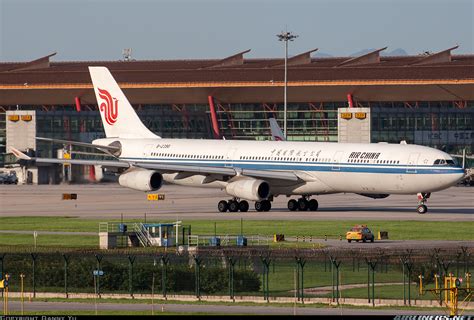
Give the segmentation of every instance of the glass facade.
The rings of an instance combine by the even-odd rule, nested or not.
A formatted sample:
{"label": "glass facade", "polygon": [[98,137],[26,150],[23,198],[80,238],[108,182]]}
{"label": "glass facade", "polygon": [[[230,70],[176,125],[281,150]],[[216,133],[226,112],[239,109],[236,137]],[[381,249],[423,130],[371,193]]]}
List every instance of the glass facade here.
{"label": "glass facade", "polygon": [[[268,118],[275,117],[283,131],[284,108],[283,104],[231,104],[223,105],[217,104],[216,109],[221,134],[227,137],[235,139],[245,139],[268,140],[271,134]],[[333,102],[329,103],[289,103],[287,106],[287,130],[288,140],[295,141],[337,141],[337,108],[345,106],[345,102]]]}
{"label": "glass facade", "polygon": [[451,102],[395,103],[370,103],[371,111],[371,138],[372,142],[378,142],[385,141],[391,143],[398,143],[402,140],[406,140],[409,144],[416,144],[428,146],[450,153],[462,154],[462,150],[466,148],[467,153],[471,155],[474,148],[474,100],[461,105]]}

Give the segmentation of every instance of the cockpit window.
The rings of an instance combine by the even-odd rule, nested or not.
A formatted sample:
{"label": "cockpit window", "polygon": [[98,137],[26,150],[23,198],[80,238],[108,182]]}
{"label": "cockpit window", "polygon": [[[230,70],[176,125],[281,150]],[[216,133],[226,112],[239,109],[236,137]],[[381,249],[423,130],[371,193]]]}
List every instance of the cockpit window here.
{"label": "cockpit window", "polygon": [[455,165],[455,162],[452,160],[438,159],[434,161],[434,165]]}

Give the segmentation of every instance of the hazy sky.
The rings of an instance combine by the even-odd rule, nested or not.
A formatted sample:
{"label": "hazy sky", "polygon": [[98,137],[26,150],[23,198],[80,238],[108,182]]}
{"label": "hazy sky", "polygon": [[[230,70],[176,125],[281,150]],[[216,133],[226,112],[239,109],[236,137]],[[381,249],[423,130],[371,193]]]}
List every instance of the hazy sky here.
{"label": "hazy sky", "polygon": [[122,58],[122,48],[132,48],[134,59],[183,59],[220,58],[248,49],[253,49],[246,57],[280,57],[284,54],[282,42],[277,41],[276,34],[287,28],[300,36],[290,44],[290,56],[315,48],[322,52],[339,56],[349,55],[362,49],[388,47],[387,52],[401,47],[410,54],[418,54],[424,51],[437,51],[459,44],[456,54],[470,54],[474,52],[474,0],[364,0],[358,1],[352,0],[208,0],[204,1],[180,0],[137,0],[131,1],[93,0],[0,0],[0,61],[28,61],[58,51],[53,61],[68,60],[117,60]]}

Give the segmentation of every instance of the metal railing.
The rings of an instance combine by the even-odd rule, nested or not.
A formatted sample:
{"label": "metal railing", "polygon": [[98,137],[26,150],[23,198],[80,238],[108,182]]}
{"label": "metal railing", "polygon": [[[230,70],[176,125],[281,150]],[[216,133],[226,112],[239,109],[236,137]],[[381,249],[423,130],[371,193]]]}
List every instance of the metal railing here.
{"label": "metal railing", "polygon": [[151,246],[152,245],[154,241],[152,241],[151,237],[148,231],[144,226],[142,223],[136,223],[133,225],[136,233],[137,237],[142,245],[145,247]]}
{"label": "metal railing", "polygon": [[[220,238],[220,246],[233,246],[237,245],[237,240],[240,235],[189,235],[188,238],[188,244],[190,247],[197,246],[211,246],[211,240],[215,237]],[[272,240],[272,236],[254,235],[247,236],[243,236],[247,239],[247,245],[268,245]]]}

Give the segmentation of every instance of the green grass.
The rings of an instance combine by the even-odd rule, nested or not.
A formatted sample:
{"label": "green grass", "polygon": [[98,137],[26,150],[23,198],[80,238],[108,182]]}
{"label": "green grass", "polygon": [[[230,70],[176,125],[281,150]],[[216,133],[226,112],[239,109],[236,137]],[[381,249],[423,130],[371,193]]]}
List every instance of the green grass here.
{"label": "green grass", "polygon": [[93,220],[76,218],[66,217],[51,217],[39,216],[37,217],[0,217],[0,229],[3,230],[28,231],[57,231],[80,232],[98,232],[99,228],[99,223],[103,220]]}
{"label": "green grass", "polygon": [[[39,234],[36,243],[37,247],[77,247],[98,248],[99,244],[98,236],[70,235],[49,235]],[[2,233],[0,236],[0,245],[7,246],[27,246],[34,247],[34,239],[32,234],[18,234]]]}
{"label": "green grass", "polygon": [[[374,290],[376,299],[403,299],[403,284],[397,285],[375,286]],[[339,291],[341,292],[340,296],[344,298],[367,298],[367,287],[362,288],[352,288],[341,290]],[[438,300],[438,297],[433,294],[429,292],[422,295],[419,294],[419,290],[417,285],[413,284],[410,287],[410,296],[412,300]],[[408,299],[408,287],[406,287],[405,297]],[[424,287],[432,289],[435,287],[432,285]],[[328,293],[330,294],[325,295],[326,297],[330,297],[332,293]],[[370,294],[372,294],[372,287],[370,287]]]}
{"label": "green grass", "polygon": [[[330,238],[338,239],[340,234],[344,236],[346,231],[355,224],[360,223],[367,224],[376,234],[379,230],[388,231],[391,240],[474,240],[474,222],[418,221],[388,221],[368,220],[354,221],[350,220],[344,221],[337,220],[317,221],[295,221],[271,220],[267,221],[259,220],[243,220],[243,233],[247,235],[260,235],[271,236],[276,233],[283,234],[287,237],[294,236],[311,236],[323,239],[325,234]],[[98,232],[100,220],[60,217],[0,217],[0,230],[55,231]],[[192,233],[202,235],[214,235],[214,221],[197,220],[184,220],[183,224],[192,226]],[[240,218],[235,220],[217,220],[217,233],[221,235],[230,234],[235,235],[240,233]],[[136,219],[131,221],[136,222],[141,221]],[[116,222],[120,220],[110,220]]]}
{"label": "green grass", "polygon": [[[286,263],[279,262],[274,268],[270,265],[269,282],[269,287],[272,295],[285,296],[291,295],[294,288],[294,276],[295,264],[290,262]],[[310,261],[305,265],[304,272],[304,288],[328,287],[332,285],[331,274],[329,263],[326,266],[326,271],[324,271],[324,263],[319,263]],[[354,273],[352,270],[352,265],[348,263],[342,266],[340,270],[340,284],[367,284],[367,265],[363,262],[361,262],[359,272],[356,265]],[[376,280],[377,283],[393,283],[402,282],[403,277],[401,271],[392,267],[386,272],[381,272],[377,269]]]}

